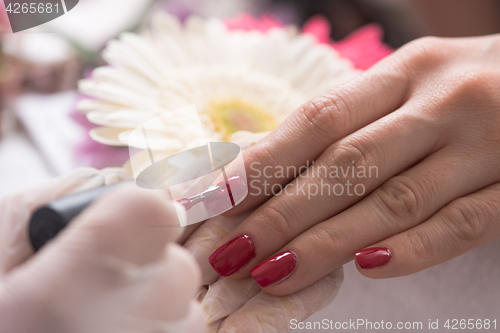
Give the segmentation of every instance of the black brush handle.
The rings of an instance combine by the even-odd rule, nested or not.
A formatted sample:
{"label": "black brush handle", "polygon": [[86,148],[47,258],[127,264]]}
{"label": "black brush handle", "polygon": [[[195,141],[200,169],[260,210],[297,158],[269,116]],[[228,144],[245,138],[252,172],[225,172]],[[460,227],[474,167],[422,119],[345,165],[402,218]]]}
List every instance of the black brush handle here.
{"label": "black brush handle", "polygon": [[61,231],[76,217],[95,200],[100,197],[118,184],[105,186],[69,195],[56,200],[43,207],[38,208],[33,214],[29,223],[29,238],[34,249],[37,251],[56,236]]}

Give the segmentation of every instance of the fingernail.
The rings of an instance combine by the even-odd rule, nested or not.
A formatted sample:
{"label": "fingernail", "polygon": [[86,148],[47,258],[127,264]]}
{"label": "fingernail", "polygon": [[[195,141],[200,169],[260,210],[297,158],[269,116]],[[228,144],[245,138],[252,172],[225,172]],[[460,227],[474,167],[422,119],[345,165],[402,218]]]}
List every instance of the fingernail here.
{"label": "fingernail", "polygon": [[371,269],[381,267],[387,264],[391,260],[392,256],[391,252],[388,248],[378,247],[370,248],[361,250],[356,253],[356,260],[359,266],[363,269]]}
{"label": "fingernail", "polygon": [[220,181],[217,185],[224,189],[220,194],[215,194],[209,199],[203,202],[203,203],[208,211],[215,215],[218,215],[230,209],[235,205],[239,203],[243,199],[244,199],[248,192],[247,184],[244,178],[240,176],[234,176],[227,179],[227,185],[225,181]]}
{"label": "fingernail", "polygon": [[262,287],[266,287],[277,283],[282,281],[291,275],[295,269],[297,264],[297,257],[294,252],[287,251],[278,254],[262,262],[253,268],[250,273],[256,282]]}
{"label": "fingernail", "polygon": [[247,235],[243,235],[234,239],[223,245],[212,253],[212,254],[209,258],[209,262],[217,273],[223,276],[229,276],[235,273],[255,256],[255,246],[251,237]]}

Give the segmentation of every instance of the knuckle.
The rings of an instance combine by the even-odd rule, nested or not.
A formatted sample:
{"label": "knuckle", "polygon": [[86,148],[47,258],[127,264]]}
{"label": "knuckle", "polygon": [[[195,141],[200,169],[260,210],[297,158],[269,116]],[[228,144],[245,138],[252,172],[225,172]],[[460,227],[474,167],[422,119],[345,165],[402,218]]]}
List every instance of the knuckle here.
{"label": "knuckle", "polygon": [[435,248],[435,244],[432,240],[428,233],[418,229],[413,229],[409,232],[406,243],[408,251],[414,259],[418,262],[425,263],[430,262],[434,258]]}
{"label": "knuckle", "polygon": [[276,166],[284,163],[279,161],[282,159],[278,156],[276,156],[276,150],[270,147],[265,143],[261,143],[263,144],[256,145],[251,148],[249,152],[249,158],[245,160],[253,161],[251,165],[247,170],[254,171],[253,163],[257,163],[256,168],[261,169],[265,166]]}
{"label": "knuckle", "polygon": [[415,55],[425,56],[429,55],[432,56],[437,53],[437,50],[443,49],[443,44],[446,40],[446,39],[438,37],[431,36],[427,36],[416,39],[405,45],[403,49],[407,52],[413,53]]}
{"label": "knuckle", "polygon": [[[460,137],[469,139],[477,136],[477,130],[471,130],[470,122],[475,123],[482,133],[484,138],[484,143],[489,143],[492,145],[483,145],[482,148],[489,149],[492,147],[498,147],[498,140],[500,140],[500,135],[498,128],[500,125],[500,117],[496,107],[500,102],[500,96],[498,92],[500,89],[500,71],[495,71],[477,68],[470,68],[453,75],[448,80],[449,82],[446,87],[445,94],[437,106],[436,110],[441,118],[450,126],[459,114],[470,121],[464,122],[462,129],[459,133]],[[475,145],[475,140],[468,140],[466,144]]]}
{"label": "knuckle", "polygon": [[420,199],[418,195],[417,186],[409,177],[399,176],[391,179],[376,190],[375,193],[381,202],[384,208],[392,217],[393,222],[402,222],[408,227],[415,225],[421,219],[420,204]]}
{"label": "knuckle", "polygon": [[334,255],[335,254],[339,254],[340,252],[342,238],[340,233],[335,228],[318,225],[318,226],[312,229],[310,233],[311,237],[311,243],[319,244],[322,248],[322,252]]}
{"label": "knuckle", "polygon": [[419,68],[430,68],[443,62],[446,56],[445,51],[446,49],[443,45],[447,43],[447,39],[436,37],[422,37],[409,43],[402,48],[400,54],[404,56],[409,65]]}
{"label": "knuckle", "polygon": [[476,69],[469,69],[453,76],[450,80],[453,84],[457,92],[450,97],[455,98],[460,98],[473,102],[475,106],[478,103],[491,102],[491,99],[498,100],[498,91],[499,85],[498,83],[500,75],[494,71],[474,68]]}
{"label": "knuckle", "polygon": [[287,214],[282,212],[282,208],[276,208],[271,205],[264,208],[261,214],[263,220],[269,227],[271,232],[273,232],[275,237],[284,241],[288,239],[289,235],[293,233],[293,226],[290,220],[287,216]]}
{"label": "knuckle", "polygon": [[327,93],[321,96],[316,97],[309,101],[302,109],[302,114],[313,127],[317,131],[321,134],[331,137],[345,131],[348,126],[350,114],[350,108],[345,96],[344,98],[341,93]]}
{"label": "knuckle", "polygon": [[367,168],[372,165],[375,165],[376,160],[375,155],[375,146],[367,140],[361,139],[355,139],[351,138],[340,143],[333,147],[332,146],[329,166],[336,166],[347,169],[347,167],[353,167],[356,169]]}
{"label": "knuckle", "polygon": [[75,258],[74,265],[79,266],[78,270],[83,269],[94,272],[96,280],[102,286],[112,288],[119,286],[124,286],[131,282],[131,278],[129,270],[130,266],[127,262],[117,258],[112,255],[104,253],[100,251],[92,254],[99,254],[98,261],[95,256],[86,256],[75,252],[74,248],[68,248],[68,252]]}
{"label": "knuckle", "polygon": [[467,242],[474,242],[482,235],[484,235],[487,230],[487,226],[488,214],[485,209],[481,208],[465,199],[462,199],[452,203],[445,209],[445,215],[448,226],[456,237],[460,240]]}

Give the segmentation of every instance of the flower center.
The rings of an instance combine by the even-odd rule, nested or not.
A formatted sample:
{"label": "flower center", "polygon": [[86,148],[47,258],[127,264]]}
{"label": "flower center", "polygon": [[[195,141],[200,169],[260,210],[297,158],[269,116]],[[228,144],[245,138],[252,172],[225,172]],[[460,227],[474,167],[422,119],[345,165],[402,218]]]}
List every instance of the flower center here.
{"label": "flower center", "polygon": [[231,100],[227,101],[216,101],[209,103],[207,111],[216,131],[221,134],[224,140],[229,141],[233,133],[240,131],[261,132],[273,130],[276,126],[277,122],[274,116],[268,112],[255,105],[238,100]]}

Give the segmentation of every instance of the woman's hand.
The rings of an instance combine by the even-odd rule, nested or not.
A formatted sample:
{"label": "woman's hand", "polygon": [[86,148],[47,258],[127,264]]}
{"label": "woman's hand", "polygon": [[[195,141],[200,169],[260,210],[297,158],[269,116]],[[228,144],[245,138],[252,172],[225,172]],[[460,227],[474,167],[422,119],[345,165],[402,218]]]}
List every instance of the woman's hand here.
{"label": "woman's hand", "polygon": [[[210,260],[215,270],[223,275],[238,279],[251,275],[271,295],[285,295],[296,292],[316,282],[356,256],[359,271],[369,278],[386,278],[411,274],[455,257],[473,248],[496,239],[500,236],[500,90],[500,36],[452,39],[425,38],[410,43],[366,72],[342,86],[309,101],[269,135],[245,154],[249,186],[249,196],[227,215],[234,215],[258,207],[250,216],[220,241]],[[304,170],[309,166],[298,178],[296,173]]]}
{"label": "woman's hand", "polygon": [[36,332],[112,333],[135,332],[205,332],[205,321],[200,305],[193,299],[199,286],[200,274],[198,266],[188,252],[172,242],[180,235],[176,211],[173,204],[166,196],[151,190],[142,190],[133,185],[123,185],[90,206],[71,225],[35,255],[28,240],[27,224],[33,209],[68,193],[112,183],[121,180],[124,175],[118,170],[99,171],[92,169],[84,169],[70,176],[54,180],[3,200],[0,206],[0,331],[21,333]]}
{"label": "woman's hand", "polygon": [[230,217],[218,216],[213,218],[204,223],[189,227],[183,238],[187,238],[184,244],[185,248],[191,252],[200,265],[202,272],[202,283],[205,287],[200,292],[199,298],[205,311],[209,327],[209,332],[233,332],[244,333],[265,332],[284,333],[290,331],[290,321],[294,319],[300,322],[319,310],[329,305],[334,299],[338,292],[343,279],[343,272],[342,268],[333,271],[306,288],[290,295],[278,297],[264,292],[251,277],[239,280],[220,277],[208,263],[208,258],[215,245],[229,232],[235,228],[248,214]]}

